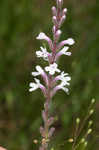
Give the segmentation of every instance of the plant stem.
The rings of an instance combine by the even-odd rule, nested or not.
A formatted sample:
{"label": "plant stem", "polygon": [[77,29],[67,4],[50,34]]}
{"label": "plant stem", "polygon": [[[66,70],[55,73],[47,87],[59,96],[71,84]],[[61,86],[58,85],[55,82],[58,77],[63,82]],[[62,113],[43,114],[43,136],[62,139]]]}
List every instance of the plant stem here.
{"label": "plant stem", "polygon": [[[44,106],[45,120],[43,117],[44,121],[44,131],[45,135],[44,133],[45,136],[43,136],[41,145],[40,150],[48,150],[48,144],[50,140],[49,135],[49,126],[48,121],[50,117],[49,114],[50,108],[50,104],[51,100],[50,95],[51,90],[49,89],[51,89],[50,85],[51,87],[50,83],[48,86],[47,95],[46,101],[44,105]],[[49,77],[50,82],[51,81],[51,77]]]}

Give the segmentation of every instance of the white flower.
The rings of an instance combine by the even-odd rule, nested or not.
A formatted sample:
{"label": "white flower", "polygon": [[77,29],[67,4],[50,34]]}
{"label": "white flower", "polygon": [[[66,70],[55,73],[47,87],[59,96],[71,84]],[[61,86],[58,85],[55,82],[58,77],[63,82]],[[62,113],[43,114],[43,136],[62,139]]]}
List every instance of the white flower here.
{"label": "white flower", "polygon": [[65,55],[70,56],[71,54],[71,52],[68,52],[66,51],[70,48],[66,46],[64,46],[64,48],[57,53],[55,59],[56,61],[61,55]]}
{"label": "white flower", "polygon": [[69,38],[66,40],[67,44],[72,45],[76,42],[71,38]]}
{"label": "white flower", "polygon": [[56,77],[56,80],[61,80],[62,82],[61,81],[62,85],[71,85],[69,84],[71,83],[67,82],[71,80],[71,78],[72,77],[68,76],[68,73],[64,73],[64,72],[65,71],[61,72],[61,74]]}
{"label": "white flower", "polygon": [[53,95],[51,96],[54,96],[58,90],[62,89],[63,90],[68,94],[69,92],[69,90],[66,86],[66,82],[62,81],[61,83],[54,88],[51,94]]}
{"label": "white flower", "polygon": [[71,77],[66,75],[68,75],[68,73],[66,73],[62,72],[61,75],[58,76],[58,79],[62,81],[61,82],[57,87],[59,89],[60,89],[64,90],[67,94],[69,90],[67,89],[69,88],[65,87],[71,84],[67,81],[70,81],[71,79]]}
{"label": "white flower", "polygon": [[67,82],[71,80],[71,77],[67,74],[69,73],[65,73],[63,72],[65,71],[61,72],[61,74],[57,76],[54,80],[54,82],[59,81],[60,79],[61,83],[54,88],[52,94],[53,95],[59,90],[61,89],[65,91],[67,94],[69,91],[69,90],[67,86],[71,85],[69,84],[71,83]]}
{"label": "white flower", "polygon": [[67,52],[67,50],[70,48],[66,46],[64,46],[64,47],[59,53],[70,56],[71,54],[71,52]]}
{"label": "white flower", "polygon": [[67,93],[69,92],[69,90],[66,86],[66,83],[65,85],[63,81],[61,84],[57,86],[58,89],[62,89],[63,90]]}
{"label": "white flower", "polygon": [[36,90],[36,89],[40,88],[40,84],[41,86],[40,81],[40,80],[35,78],[34,79],[36,83],[31,82],[29,85],[30,87],[29,91],[31,92]]}
{"label": "white flower", "polygon": [[32,72],[32,74],[34,77],[40,75],[41,75],[46,84],[48,85],[48,76],[47,75],[42,68],[38,65],[36,67],[37,72]]}
{"label": "white flower", "polygon": [[29,90],[30,92],[34,91],[39,88],[40,88],[46,98],[46,90],[45,86],[44,86],[41,84],[39,79],[35,78],[34,79],[36,83],[32,82],[29,84],[30,88]]}
{"label": "white flower", "polygon": [[50,64],[50,66],[45,67],[45,69],[48,73],[49,72],[50,75],[54,75],[56,71],[57,72],[61,72],[60,71],[57,67],[59,66],[55,63],[54,64]]}
{"label": "white flower", "polygon": [[41,49],[41,51],[36,51],[37,58],[38,57],[42,57],[44,60],[48,61],[48,54],[49,54],[46,49],[47,48],[40,47]]}
{"label": "white flower", "polygon": [[41,40],[45,40],[47,36],[46,35],[45,33],[41,32],[36,38],[36,39]]}
{"label": "white flower", "polygon": [[39,72],[32,72],[33,77],[34,76],[43,75],[44,74],[44,70],[39,66],[36,66],[36,70]]}
{"label": "white flower", "polygon": [[68,39],[60,42],[57,47],[58,51],[60,49],[65,45],[72,45],[76,42],[71,38],[68,38]]}
{"label": "white flower", "polygon": [[67,8],[64,8],[63,10],[63,14],[66,14],[67,12]]}
{"label": "white flower", "polygon": [[39,40],[44,40],[48,42],[50,48],[52,51],[53,45],[52,40],[44,33],[42,32],[35,38]]}

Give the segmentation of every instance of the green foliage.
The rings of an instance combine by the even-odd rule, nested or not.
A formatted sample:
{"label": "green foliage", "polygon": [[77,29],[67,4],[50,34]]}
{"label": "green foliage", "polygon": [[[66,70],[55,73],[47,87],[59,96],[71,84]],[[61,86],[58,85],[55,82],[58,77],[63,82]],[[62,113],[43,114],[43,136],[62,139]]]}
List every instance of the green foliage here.
{"label": "green foliage", "polygon": [[[35,150],[39,147],[32,143],[34,139],[37,138],[40,140],[39,128],[41,123],[41,111],[43,107],[44,98],[39,90],[33,93],[28,93],[29,86],[29,82],[33,80],[30,73],[40,61],[43,62],[35,57],[35,51],[39,49],[40,44],[35,38],[40,31],[46,32],[51,37],[51,29],[52,25],[51,20],[51,7],[54,3],[54,1],[28,0],[0,0],[0,144],[10,150]],[[71,49],[72,53],[71,57],[67,58],[63,56],[60,60],[61,68],[65,68],[64,72],[69,72],[72,77],[70,95],[68,96],[64,93],[60,91],[54,98],[52,111],[53,115],[58,116],[58,119],[55,124],[56,132],[54,138],[53,136],[52,145],[59,145],[56,150],[64,150],[69,149],[70,143],[62,145],[57,143],[61,143],[71,135],[71,128],[73,128],[73,123],[72,118],[75,118],[79,113],[82,117],[86,114],[90,100],[94,96],[97,102],[96,109],[97,113],[94,115],[95,125],[93,126],[94,134],[88,139],[90,144],[85,150],[98,150],[99,145],[99,141],[97,139],[99,131],[99,119],[98,115],[99,107],[99,81],[99,52],[98,48],[99,42],[99,14],[98,16],[99,7],[98,0],[83,1],[77,0],[71,0],[64,2],[64,7],[67,7],[68,9],[67,21],[63,24],[63,34],[61,39],[64,39],[68,37],[72,37],[76,40],[76,44]]]}

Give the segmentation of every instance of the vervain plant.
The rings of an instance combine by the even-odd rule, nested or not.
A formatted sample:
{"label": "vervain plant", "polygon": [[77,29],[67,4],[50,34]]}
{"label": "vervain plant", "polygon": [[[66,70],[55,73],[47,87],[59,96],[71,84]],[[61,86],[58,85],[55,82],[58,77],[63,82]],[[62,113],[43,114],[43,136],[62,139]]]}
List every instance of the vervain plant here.
{"label": "vervain plant", "polygon": [[[50,39],[46,34],[42,32],[38,35],[36,39],[40,40],[44,40],[47,42],[50,49],[50,52],[47,51],[46,47],[43,47],[41,46],[39,51],[36,51],[36,55],[37,57],[41,57],[46,61],[48,62],[48,67],[47,65],[44,69],[39,65],[36,66],[36,72],[32,72],[32,74],[35,78],[34,78],[35,82],[31,82],[29,91],[31,92],[36,90],[36,89],[40,88],[45,98],[44,109],[42,112],[42,117],[45,125],[40,127],[40,131],[42,138],[41,146],[40,146],[39,150],[47,150],[51,136],[52,136],[55,129],[52,125],[54,121],[54,117],[50,116],[50,109],[51,105],[50,104],[54,95],[55,95],[57,91],[61,89],[65,91],[68,95],[69,91],[68,86],[70,85],[69,80],[70,82],[71,78],[68,73],[65,73],[58,68],[58,59],[59,59],[61,55],[65,55],[70,56],[72,52],[68,52],[69,46],[73,45],[74,44],[74,40],[71,38],[69,38],[60,42],[59,41],[62,32],[60,29],[66,18],[67,9],[66,8],[62,9],[63,4],[63,0],[56,0],[57,7],[53,6],[52,9],[53,18],[52,16],[53,25],[52,30],[53,36],[53,40]],[[41,76],[44,82],[44,84],[41,84],[39,79],[37,79],[36,77],[40,75]]]}

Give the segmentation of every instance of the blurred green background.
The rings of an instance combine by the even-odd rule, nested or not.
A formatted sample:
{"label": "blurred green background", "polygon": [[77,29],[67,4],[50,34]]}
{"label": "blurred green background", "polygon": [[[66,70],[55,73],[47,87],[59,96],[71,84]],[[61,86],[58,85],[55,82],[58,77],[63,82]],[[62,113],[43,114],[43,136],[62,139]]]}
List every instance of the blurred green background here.
{"label": "blurred green background", "polygon": [[[9,150],[34,150],[38,149],[38,145],[33,144],[33,139],[40,139],[39,128],[42,123],[41,112],[43,108],[44,98],[40,90],[38,90],[32,93],[29,93],[29,83],[34,80],[30,73],[36,68],[34,67],[38,64],[44,65],[42,59],[37,59],[35,55],[35,51],[40,49],[39,48],[42,44],[41,42],[36,40],[36,36],[42,31],[51,37],[52,37],[51,30],[52,30],[51,13],[51,7],[55,4],[55,0],[0,0],[0,145],[4,146]],[[68,7],[67,19],[64,24],[62,28],[63,33],[61,37],[61,40],[67,39],[69,37],[75,38],[76,44],[70,48],[72,55],[71,57],[62,56],[59,62],[60,67],[66,72],[70,74],[72,78],[70,90],[70,95],[68,96],[62,91],[58,92],[55,96],[53,100],[52,107],[52,112],[54,116],[58,117],[58,119],[54,125],[56,129],[56,132],[52,140],[52,144],[57,146],[56,150],[66,150],[69,146],[65,143],[65,140],[72,136],[75,125],[75,118],[78,116],[83,118],[86,114],[90,102],[93,97],[96,99],[95,112],[93,117],[94,123],[93,127],[94,129],[89,139],[89,146],[86,148],[89,150],[99,150],[99,119],[98,115],[99,111],[99,50],[99,0],[64,0],[64,7]],[[63,146],[60,145],[64,142]]]}

